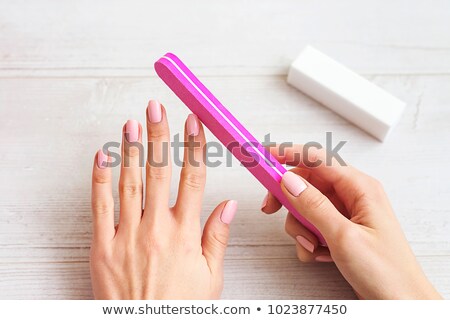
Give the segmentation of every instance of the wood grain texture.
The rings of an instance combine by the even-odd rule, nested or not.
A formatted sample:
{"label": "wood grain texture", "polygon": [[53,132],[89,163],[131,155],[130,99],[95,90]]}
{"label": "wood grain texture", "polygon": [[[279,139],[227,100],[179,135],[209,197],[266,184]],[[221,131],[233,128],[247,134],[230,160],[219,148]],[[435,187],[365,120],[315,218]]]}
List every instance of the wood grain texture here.
{"label": "wood grain texture", "polygon": [[[332,131],[334,141],[345,140],[342,156],[351,163],[382,181],[414,251],[428,276],[444,296],[450,297],[450,162],[450,126],[450,74],[449,1],[435,1],[431,7],[427,1],[318,1],[225,1],[221,2],[191,1],[140,2],[98,1],[39,1],[3,1],[0,5],[0,144],[3,150],[0,157],[0,298],[61,299],[91,299],[88,263],[90,239],[90,179],[93,154],[106,141],[120,141],[120,129],[128,118],[145,121],[145,107],[149,98],[156,98],[165,103],[173,135],[181,132],[188,110],[156,76],[151,66],[156,57],[169,50],[179,53],[226,106],[260,139],[270,133],[273,142],[324,142],[326,131]],[[237,299],[354,298],[352,290],[332,265],[303,265],[296,260],[293,242],[284,232],[284,212],[267,217],[258,211],[265,191],[247,171],[233,160],[232,165],[209,169],[204,205],[203,221],[219,201],[229,197],[239,201],[239,211],[232,227],[230,245],[227,253],[224,298]],[[285,73],[290,62],[306,43],[313,44],[407,102],[408,106],[397,128],[385,143],[380,143],[335,114],[286,84]],[[174,167],[172,201],[176,193],[179,169]],[[217,141],[208,133],[209,141]]]}
{"label": "wood grain texture", "polygon": [[0,13],[0,75],[110,75],[139,75],[147,77],[156,58],[168,51],[176,52],[204,74],[283,74],[290,63],[307,43],[311,43],[361,73],[436,73],[441,74],[450,72],[449,1],[435,0],[431,6],[427,0],[393,0],[375,1],[341,0],[311,1],[285,0],[275,3],[270,0],[232,0],[211,2],[207,0],[184,1],[180,0],[150,1],[143,0],[59,1],[44,0],[30,1],[2,1]]}
{"label": "wood grain texture", "polygon": [[[237,259],[226,258],[225,267],[225,285],[222,298],[229,299],[354,299],[355,295],[334,265],[326,264],[301,264],[297,259],[293,258],[293,251],[290,258],[272,258],[267,257],[257,258],[244,258],[241,251]],[[90,282],[89,265],[88,261],[73,261],[69,262],[24,263],[0,263],[0,275],[2,279],[2,289],[0,293],[0,299],[91,299],[92,295]],[[444,257],[419,257],[419,261],[435,286],[444,296],[450,295],[449,259]],[[64,249],[65,255],[70,250]],[[231,247],[229,251],[236,249]],[[268,251],[266,246],[263,250]]]}

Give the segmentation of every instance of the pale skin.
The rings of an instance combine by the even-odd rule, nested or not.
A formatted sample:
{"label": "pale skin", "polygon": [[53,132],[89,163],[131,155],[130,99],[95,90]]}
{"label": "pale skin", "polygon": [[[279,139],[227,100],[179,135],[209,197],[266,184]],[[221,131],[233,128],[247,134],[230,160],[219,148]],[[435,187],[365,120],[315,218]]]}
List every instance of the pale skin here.
{"label": "pale skin", "polygon": [[[114,203],[112,193],[111,167],[101,168],[98,161],[101,151],[97,153],[93,169],[92,197],[93,217],[93,241],[91,249],[91,276],[94,295],[96,299],[219,299],[223,286],[223,261],[229,233],[229,225],[236,210],[236,201],[223,201],[214,209],[202,231],[200,221],[201,206],[206,176],[202,147],[206,143],[202,126],[194,116],[190,116],[186,124],[186,142],[190,131],[191,138],[200,143],[199,147],[191,149],[191,156],[199,165],[195,166],[186,161],[182,170],[177,201],[174,207],[169,207],[171,165],[151,166],[146,162],[146,182],[145,202],[143,195],[142,171],[139,165],[139,151],[137,147],[125,148],[129,142],[127,137],[142,142],[142,129],[139,123],[136,133],[136,122],[128,121],[123,130],[122,164],[119,184],[120,202],[120,216],[118,226],[114,227]],[[148,152],[156,164],[163,159],[165,149],[162,144],[169,141],[169,129],[164,108],[154,101],[149,105],[147,116],[147,137],[153,145]],[[129,167],[124,166],[125,161],[129,162]]]}
{"label": "pale skin", "polygon": [[[112,193],[112,169],[106,165],[109,159],[101,150],[96,155],[93,167],[92,191],[93,235],[91,250],[91,277],[95,299],[219,299],[223,288],[223,262],[229,235],[229,227],[237,208],[236,200],[225,200],[214,209],[202,230],[200,219],[206,176],[203,146],[206,142],[202,125],[193,114],[188,117],[185,128],[185,142],[189,139],[200,144],[185,148],[185,160],[180,179],[178,196],[174,207],[169,206],[171,171],[170,161],[164,166],[151,165],[171,156],[169,149],[162,146],[171,140],[164,107],[155,101],[151,101],[147,109],[147,134],[149,145],[146,165],[145,192],[143,186],[142,171],[139,165],[139,148],[132,146],[133,142],[143,142],[142,127],[137,121],[128,121],[123,130],[121,171],[119,183],[120,207],[119,223],[114,225],[114,201]],[[296,240],[297,254],[301,262],[327,262],[335,264],[360,298],[369,299],[441,299],[439,295],[425,276],[409,246],[380,183],[354,168],[334,162],[330,165],[308,166],[311,162],[325,158],[323,150],[312,149],[308,154],[308,162],[293,156],[303,152],[302,146],[292,146],[281,153],[279,148],[271,148],[271,152],[280,162],[295,166],[281,181],[282,190],[297,210],[321,232],[329,247],[319,246],[316,237],[288,213],[286,221],[286,232]],[[270,193],[263,202],[262,212],[273,213],[282,207]]]}

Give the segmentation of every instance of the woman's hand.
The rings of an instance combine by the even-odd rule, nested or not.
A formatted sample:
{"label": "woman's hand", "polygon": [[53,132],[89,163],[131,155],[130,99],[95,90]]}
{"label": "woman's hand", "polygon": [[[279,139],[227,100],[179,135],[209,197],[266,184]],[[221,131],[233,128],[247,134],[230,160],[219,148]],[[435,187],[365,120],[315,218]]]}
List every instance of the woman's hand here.
{"label": "woman's hand", "polygon": [[[372,178],[350,166],[342,166],[335,161],[327,165],[325,151],[309,148],[306,160],[302,145],[289,148],[272,148],[271,152],[280,162],[297,167],[284,174],[281,184],[284,194],[298,211],[320,231],[329,247],[318,246],[318,239],[289,213],[286,220],[286,232],[296,240],[297,254],[299,259],[304,262],[334,262],[360,298],[369,299],[437,299],[441,298],[425,276],[414,256],[396,218],[381,184]],[[263,201],[262,210],[266,213],[273,213],[281,207],[280,203],[270,194]]]}
{"label": "woman's hand", "polygon": [[119,223],[115,228],[114,221],[114,202],[112,194],[112,181],[111,168],[107,166],[108,158],[101,150],[96,154],[93,168],[92,187],[93,239],[91,250],[91,274],[94,296],[98,299],[219,299],[223,286],[223,262],[229,234],[229,224],[232,220],[238,205],[234,200],[221,202],[208,218],[202,233],[200,219],[206,172],[204,153],[205,138],[202,126],[195,115],[189,115],[185,128],[185,141],[190,141],[189,147],[185,148],[183,168],[181,174],[178,197],[174,208],[169,208],[169,198],[171,174],[170,143],[169,129],[164,108],[157,101],[150,101],[147,112],[148,154],[146,164],[146,182],[145,201],[143,195],[142,171],[139,161],[142,156],[142,127],[137,121],[129,120],[123,129],[121,172],[119,185],[120,203],[120,216]]}

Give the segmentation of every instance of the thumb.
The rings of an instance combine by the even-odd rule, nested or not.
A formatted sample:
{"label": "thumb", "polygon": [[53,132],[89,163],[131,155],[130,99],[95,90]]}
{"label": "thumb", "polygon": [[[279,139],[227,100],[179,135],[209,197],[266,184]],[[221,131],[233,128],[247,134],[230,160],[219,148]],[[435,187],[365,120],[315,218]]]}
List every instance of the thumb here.
{"label": "thumb", "polygon": [[212,272],[221,272],[223,267],[223,262],[226,248],[228,243],[229,233],[229,225],[234,217],[237,209],[237,202],[233,200],[223,202],[216,207],[206,222],[203,233],[202,240],[203,255],[204,255]]}
{"label": "thumb", "polygon": [[328,198],[312,185],[298,175],[290,171],[288,171],[283,175],[281,183],[282,191],[297,211],[302,216],[316,227],[328,242],[332,241],[341,231],[345,227],[349,225],[350,221],[338,211]]}

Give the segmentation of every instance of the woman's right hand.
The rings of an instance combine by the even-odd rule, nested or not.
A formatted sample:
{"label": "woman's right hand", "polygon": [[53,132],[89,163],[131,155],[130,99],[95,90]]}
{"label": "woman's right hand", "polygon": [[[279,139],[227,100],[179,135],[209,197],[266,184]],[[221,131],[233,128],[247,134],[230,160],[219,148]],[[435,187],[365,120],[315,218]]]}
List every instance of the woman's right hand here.
{"label": "woman's right hand", "polygon": [[[310,222],[319,230],[326,240],[328,247],[319,246],[317,238],[289,213],[286,220],[286,232],[295,239],[298,258],[304,262],[334,262],[342,274],[354,289],[359,298],[368,299],[442,299],[439,294],[427,279],[409,246],[381,184],[376,180],[350,166],[343,166],[336,161],[326,164],[326,152],[322,149],[308,148],[307,159],[304,159],[303,146],[299,145],[288,148],[274,147],[270,150],[273,156],[282,163],[296,167],[284,174],[281,183],[282,190],[293,206]],[[263,201],[262,212],[271,213],[278,211],[281,205],[273,195],[269,194]]]}

